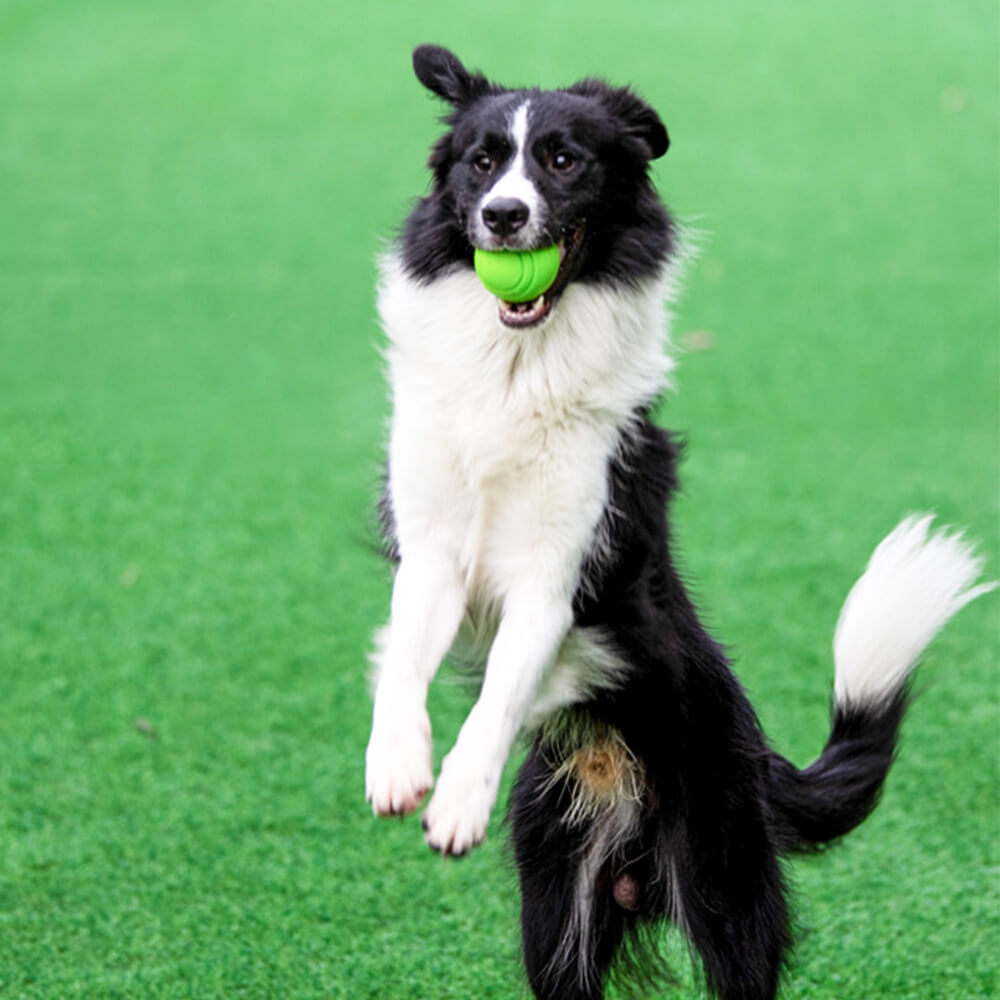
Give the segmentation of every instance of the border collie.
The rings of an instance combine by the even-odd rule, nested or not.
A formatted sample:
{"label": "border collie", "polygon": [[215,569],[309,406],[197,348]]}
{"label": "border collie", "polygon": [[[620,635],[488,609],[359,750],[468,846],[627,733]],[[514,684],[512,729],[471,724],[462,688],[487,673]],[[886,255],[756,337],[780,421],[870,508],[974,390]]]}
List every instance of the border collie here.
{"label": "border collie", "polygon": [[[449,106],[445,131],[430,153],[433,188],[415,206],[394,249],[381,262],[379,309],[386,336],[393,409],[382,522],[395,573],[389,624],[376,635],[373,726],[366,756],[366,794],[376,816],[416,811],[434,783],[427,689],[447,655],[479,669],[480,693],[443,764],[422,818],[427,845],[445,855],[464,855],[483,840],[506,760],[520,732],[532,741],[508,808],[522,895],[523,949],[530,987],[544,1000],[596,1000],[616,956],[643,973],[657,972],[654,930],[666,920],[680,926],[700,956],[710,991],[727,1000],[774,997],[791,937],[781,856],[831,842],[859,824],[877,803],[907,701],[908,677],[923,649],[951,616],[990,585],[974,586],[982,563],[958,535],[929,530],[930,517],[908,518],[882,542],[846,601],[836,630],[832,731],[820,758],[802,771],[772,749],[721,647],[705,632],[671,558],[667,505],[676,483],[677,444],[650,420],[669,373],[665,304],[676,290],[679,233],[649,181],[648,164],[668,149],[668,134],[656,112],[631,91],[588,79],[562,90],[508,89],[468,70],[444,48],[421,45],[412,56],[417,79]],[[528,250],[558,244],[562,257],[555,284],[532,303],[507,303],[488,293],[473,271],[473,248]]]}

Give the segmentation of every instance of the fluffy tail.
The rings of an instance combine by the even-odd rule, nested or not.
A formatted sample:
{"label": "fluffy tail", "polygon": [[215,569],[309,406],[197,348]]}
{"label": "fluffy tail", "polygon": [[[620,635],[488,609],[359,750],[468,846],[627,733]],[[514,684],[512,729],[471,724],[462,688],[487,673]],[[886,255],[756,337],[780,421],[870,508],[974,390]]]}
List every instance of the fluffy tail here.
{"label": "fluffy tail", "polygon": [[932,515],[907,517],[876,549],[865,571],[847,597],[836,628],[834,640],[835,678],[832,731],[822,755],[809,767],[800,771],[775,753],[770,773],[770,799],[785,851],[808,851],[848,833],[874,809],[894,755],[898,730],[907,705],[908,680],[925,648],[939,631],[964,605],[997,586],[996,582],[976,585],[984,563],[961,535],[930,531]]}

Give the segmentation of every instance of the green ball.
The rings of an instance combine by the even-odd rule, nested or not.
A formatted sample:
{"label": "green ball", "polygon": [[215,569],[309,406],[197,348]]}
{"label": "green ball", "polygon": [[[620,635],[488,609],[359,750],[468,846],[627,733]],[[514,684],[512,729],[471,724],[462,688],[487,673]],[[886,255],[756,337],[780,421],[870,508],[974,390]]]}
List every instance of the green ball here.
{"label": "green ball", "polygon": [[476,248],[474,254],[474,267],[483,285],[493,294],[504,301],[515,303],[531,302],[551,286],[559,270],[560,254],[558,246],[554,246],[532,251],[489,251]]}

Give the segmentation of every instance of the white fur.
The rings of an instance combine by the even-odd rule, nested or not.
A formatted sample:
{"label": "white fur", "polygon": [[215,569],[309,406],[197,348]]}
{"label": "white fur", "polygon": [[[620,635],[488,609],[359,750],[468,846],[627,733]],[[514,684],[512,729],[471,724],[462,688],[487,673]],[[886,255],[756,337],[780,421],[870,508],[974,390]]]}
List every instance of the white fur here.
{"label": "white fur", "polygon": [[930,534],[932,515],[908,517],[878,545],[867,567],[846,598],[835,632],[834,653],[836,670],[835,701],[844,707],[877,704],[899,692],[927,645],[954,614],[970,601],[997,586],[993,583],[972,586],[981,573],[983,562],[960,536],[943,530]]}
{"label": "white fur", "polygon": [[532,246],[538,238],[544,223],[544,204],[537,189],[526,173],[525,166],[530,101],[526,101],[515,110],[510,120],[509,137],[515,151],[509,167],[481,199],[476,217],[477,236],[482,246],[491,246],[493,235],[482,221],[482,211],[497,199],[512,198],[523,202],[529,209],[529,222],[517,233],[522,246]]}
{"label": "white fur", "polygon": [[576,628],[571,630],[563,644],[552,668],[539,686],[525,722],[526,728],[539,726],[556,712],[582,700],[597,690],[617,687],[626,677],[627,665],[612,650],[597,628]]}
{"label": "white fur", "polygon": [[665,352],[665,298],[670,282],[653,280],[637,291],[615,291],[571,283],[544,326],[515,331],[499,323],[496,302],[470,270],[459,270],[427,284],[408,278],[395,255],[383,260],[379,307],[388,340],[387,356],[394,409],[389,452],[389,485],[400,555],[388,632],[376,657],[378,671],[372,736],[368,752],[367,792],[376,814],[411,810],[426,790],[430,743],[424,705],[429,682],[465,620],[496,620],[481,692],[442,768],[437,789],[424,817],[428,843],[442,851],[461,854],[482,840],[511,743],[529,717],[578,699],[595,681],[595,667],[606,666],[610,684],[617,672],[595,636],[571,636],[572,604],[584,558],[593,545],[607,497],[607,467],[634,412],[660,395],[671,364]]}
{"label": "white fur", "polygon": [[[556,655],[554,662],[540,684],[523,726],[527,730],[536,729],[557,715],[560,710],[579,702],[598,690],[615,688],[625,679],[628,666],[612,647],[602,629],[594,627],[577,628],[570,630]],[[469,606],[448,657],[463,668],[463,675],[481,681],[483,668],[497,634],[500,619],[497,609]],[[379,636],[386,628],[376,634],[376,650]],[[380,659],[376,654],[376,667]]]}
{"label": "white fur", "polygon": [[586,847],[579,858],[570,913],[563,935],[547,966],[547,974],[555,976],[575,963],[578,971],[578,983],[582,991],[592,988],[599,975],[593,966],[592,917],[594,910],[593,901],[598,872],[620,847],[635,835],[641,815],[638,802],[625,800],[617,803],[594,821]]}

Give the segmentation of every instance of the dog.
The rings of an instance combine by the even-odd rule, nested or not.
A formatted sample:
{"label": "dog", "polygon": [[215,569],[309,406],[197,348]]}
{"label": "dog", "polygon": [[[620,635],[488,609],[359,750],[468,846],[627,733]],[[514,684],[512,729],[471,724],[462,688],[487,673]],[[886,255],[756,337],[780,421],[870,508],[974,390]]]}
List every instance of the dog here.
{"label": "dog", "polygon": [[[382,258],[379,295],[393,410],[380,523],[395,570],[389,623],[376,634],[373,721],[366,757],[366,796],[377,816],[413,813],[434,785],[427,687],[446,655],[479,671],[480,692],[444,762],[422,820],[427,845],[444,855],[464,855],[484,839],[506,760],[521,732],[531,740],[509,803],[510,830],[521,889],[523,953],[529,984],[539,1000],[599,1000],[613,963],[654,977],[656,929],[668,921],[681,928],[700,958],[709,990],[724,1000],[774,998],[791,941],[782,856],[834,842],[860,823],[878,802],[908,699],[908,677],[925,646],[956,611],[992,585],[976,585],[983,563],[959,534],[931,530],[930,516],[908,517],[881,543],[845,603],[836,630],[832,728],[824,751],[802,771],[772,749],[722,649],[704,629],[672,559],[667,505],[676,487],[677,442],[650,419],[672,366],[666,344],[667,304],[676,293],[684,240],[649,179],[649,163],[668,151],[669,135],[656,111],[631,90],[589,78],[562,90],[508,89],[467,68],[448,49],[424,44],[412,55],[416,78],[447,105],[446,129],[430,150],[431,191],[416,202],[393,249]],[[474,250],[528,250],[558,245],[560,266],[552,286],[530,303],[504,302],[487,291],[474,272]]]}

